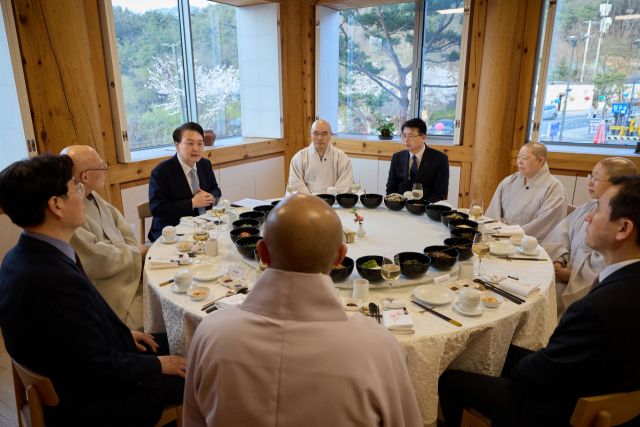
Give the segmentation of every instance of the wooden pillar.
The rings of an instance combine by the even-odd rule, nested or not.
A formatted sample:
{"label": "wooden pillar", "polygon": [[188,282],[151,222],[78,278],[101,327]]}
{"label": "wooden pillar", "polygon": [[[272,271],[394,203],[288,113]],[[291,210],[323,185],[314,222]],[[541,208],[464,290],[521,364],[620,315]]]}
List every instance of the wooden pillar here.
{"label": "wooden pillar", "polygon": [[524,33],[526,25],[527,6],[530,1],[488,0],[486,6],[486,18],[482,59],[473,144],[474,150],[471,177],[470,198],[481,198],[487,207],[499,182],[509,174],[509,162],[513,140]]}

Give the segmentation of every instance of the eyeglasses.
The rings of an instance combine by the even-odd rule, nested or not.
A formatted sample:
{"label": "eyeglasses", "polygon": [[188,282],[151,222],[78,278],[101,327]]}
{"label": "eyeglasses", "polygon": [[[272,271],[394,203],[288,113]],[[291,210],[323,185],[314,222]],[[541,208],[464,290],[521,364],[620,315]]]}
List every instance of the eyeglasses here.
{"label": "eyeglasses", "polygon": [[400,136],[403,141],[405,140],[409,142],[414,138],[424,136],[424,134],[412,135],[414,134],[401,134]]}
{"label": "eyeglasses", "polygon": [[329,133],[327,132],[318,133],[320,132],[314,132],[313,131],[312,136],[316,138],[320,136],[322,136],[324,138],[328,136],[329,136]]}
{"label": "eyeglasses", "polygon": [[75,191],[83,196],[85,195],[85,188],[83,184],[82,183],[78,183],[74,176]]}
{"label": "eyeglasses", "polygon": [[592,182],[594,184],[599,181],[602,181],[605,182],[610,180],[606,179],[608,180],[602,179],[596,178],[596,177],[590,174],[588,174],[587,179],[588,177],[588,182]]}
{"label": "eyeglasses", "polygon": [[82,172],[83,173],[89,171],[94,171],[92,170],[107,172],[108,170],[108,165],[103,163],[101,163],[102,168],[96,168],[88,169]]}

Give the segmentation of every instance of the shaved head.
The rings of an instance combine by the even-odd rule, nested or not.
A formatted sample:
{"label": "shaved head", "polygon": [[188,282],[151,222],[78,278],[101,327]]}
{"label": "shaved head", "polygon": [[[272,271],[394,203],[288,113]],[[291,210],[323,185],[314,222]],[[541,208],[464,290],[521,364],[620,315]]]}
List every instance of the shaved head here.
{"label": "shaved head", "polygon": [[276,206],[267,216],[264,227],[264,239],[258,242],[257,249],[262,261],[269,266],[280,270],[305,273],[321,274],[329,274],[334,264],[342,262],[347,250],[346,245],[342,243],[342,223],[336,214],[325,201],[316,196],[298,193],[285,199]]}
{"label": "shaved head", "polygon": [[311,130],[312,134],[315,130],[319,130],[317,131],[320,132],[326,131],[330,133],[332,132],[331,125],[326,121],[322,119],[317,119],[312,125]]}
{"label": "shaved head", "polygon": [[61,154],[65,154],[72,159],[74,166],[74,176],[78,182],[85,186],[85,193],[87,197],[93,191],[103,188],[105,180],[105,173],[97,169],[102,168],[103,161],[98,154],[92,147],[81,145],[73,145],[62,150]]}
{"label": "shaved head", "polygon": [[525,143],[524,147],[528,148],[532,154],[534,154],[536,157],[538,159],[542,157],[546,160],[548,155],[547,147],[543,144],[538,142],[530,142],[526,144]]}
{"label": "shaved head", "polygon": [[610,177],[626,175],[633,175],[637,174],[637,168],[635,164],[631,161],[623,157],[615,157],[609,158],[603,160],[598,163]]}

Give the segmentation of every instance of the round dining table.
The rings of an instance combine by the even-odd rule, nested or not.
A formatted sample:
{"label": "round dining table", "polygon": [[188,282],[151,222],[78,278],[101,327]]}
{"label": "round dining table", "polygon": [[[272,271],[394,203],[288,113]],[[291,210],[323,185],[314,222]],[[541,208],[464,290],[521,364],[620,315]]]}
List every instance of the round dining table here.
{"label": "round dining table", "polygon": [[[453,281],[457,276],[459,263],[449,270],[437,270],[430,268],[425,275],[417,279],[407,279],[403,276],[394,283],[390,295],[397,300],[405,300],[407,308],[412,317],[415,332],[411,335],[398,335],[397,338],[408,354],[409,372],[425,425],[436,425],[438,410],[437,382],[444,370],[454,369],[499,376],[510,344],[536,350],[545,346],[557,323],[556,315],[554,268],[543,248],[537,256],[547,261],[520,261],[488,256],[482,260],[482,273],[517,277],[519,282],[538,287],[540,291],[530,298],[520,297],[526,302],[517,304],[506,299],[496,308],[486,308],[481,315],[473,317],[461,314],[454,309],[454,302],[434,307],[435,310],[461,323],[461,327],[455,326],[410,302],[415,288],[422,285],[434,284],[433,279],[448,274]],[[194,301],[185,293],[175,293],[170,285],[158,286],[172,278],[179,269],[192,269],[195,264],[153,270],[147,261],[144,273],[144,315],[145,333],[167,332],[171,353],[186,357],[197,326],[207,316],[220,315],[221,309],[208,314],[201,310],[204,304],[223,296],[229,290],[216,281],[202,281],[197,284],[210,288],[210,295],[203,301]],[[355,260],[361,256],[405,252],[422,252],[426,246],[443,244],[444,239],[450,237],[448,229],[440,222],[433,221],[425,215],[418,216],[405,211],[391,211],[382,205],[374,209],[367,209],[359,203],[354,207],[364,219],[362,223],[367,235],[348,244],[347,256]],[[218,255],[214,257],[199,255],[194,258],[226,269],[233,265],[245,270],[243,279],[251,289],[258,264],[255,259],[241,257],[230,238],[229,230],[218,232]],[[156,241],[148,252],[148,257],[181,255],[173,245]],[[353,280],[360,277],[355,268],[347,280],[335,284],[340,298],[352,298]],[[358,228],[350,209],[340,207],[337,203],[332,206],[344,226],[354,231]],[[378,303],[389,291],[388,283],[381,281],[370,285],[369,302]],[[180,234],[192,232],[192,227],[180,225],[176,228]]]}

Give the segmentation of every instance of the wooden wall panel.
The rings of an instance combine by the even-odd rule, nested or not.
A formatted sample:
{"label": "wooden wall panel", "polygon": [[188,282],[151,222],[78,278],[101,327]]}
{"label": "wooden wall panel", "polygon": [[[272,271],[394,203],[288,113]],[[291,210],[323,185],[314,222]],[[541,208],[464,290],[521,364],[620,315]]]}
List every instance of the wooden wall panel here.
{"label": "wooden wall panel", "polygon": [[[356,154],[374,156],[390,157],[394,154],[404,149],[402,144],[392,142],[374,141],[361,141],[353,139],[344,139],[336,138],[331,140],[332,145],[340,149],[349,155]],[[473,147],[438,145],[429,145],[429,147],[442,152],[448,155],[449,161],[466,162],[471,162],[473,157]]]}

